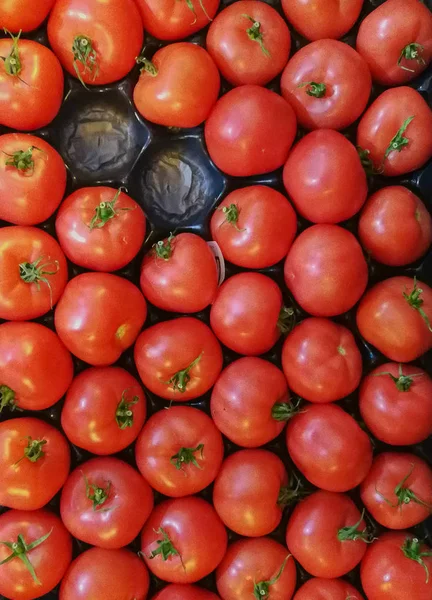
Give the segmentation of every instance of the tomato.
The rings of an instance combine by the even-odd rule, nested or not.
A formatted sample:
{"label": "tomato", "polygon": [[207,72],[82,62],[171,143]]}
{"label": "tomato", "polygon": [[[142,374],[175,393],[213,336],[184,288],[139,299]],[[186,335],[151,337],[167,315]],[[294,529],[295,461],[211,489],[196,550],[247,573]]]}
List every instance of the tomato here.
{"label": "tomato", "polygon": [[141,248],[145,238],[146,228],[146,221],[145,216],[140,206],[120,188],[116,190],[110,187],[102,186],[80,188],[63,201],[56,217],[56,233],[62,248],[69,259],[76,264],[90,270],[101,271],[113,271],[123,268],[135,257]]}
{"label": "tomato", "polygon": [[222,437],[212,420],[202,411],[192,407],[174,406],[166,410],[160,410],[150,418],[142,430],[135,445],[135,457],[138,468],[143,476],[155,490],[169,497],[179,497],[197,493],[209,485],[215,478],[222,463],[224,452]]}
{"label": "tomato", "polygon": [[386,363],[376,368],[364,378],[359,391],[359,408],[365,424],[375,437],[384,442],[391,445],[413,445],[423,441],[432,434],[432,380],[426,372],[417,367],[393,363]]}
{"label": "tomato", "polygon": [[432,289],[424,283],[405,276],[399,276],[387,279],[378,283],[369,290],[362,299],[358,308],[356,317],[357,325],[361,335],[387,357],[391,360],[401,362],[411,362],[429,350],[432,346]]}
{"label": "tomato", "polygon": [[144,384],[149,390],[161,397],[173,401],[187,401],[203,395],[213,386],[222,368],[222,353],[220,345],[209,327],[197,319],[190,317],[184,317],[169,321],[161,322],[147,329],[139,335],[135,347],[134,356],[137,369]]}
{"label": "tomato", "polygon": [[148,567],[154,575],[163,580],[174,583],[193,583],[206,576],[218,566],[226,552],[227,544],[227,533],[221,521],[212,506],[201,498],[193,496],[182,498],[172,499],[163,502],[156,507],[145,524],[141,537],[141,552]]}
{"label": "tomato", "polygon": [[330,402],[341,399],[350,394],[358,387],[362,376],[362,358],[352,333],[345,327],[327,319],[309,318],[299,323],[288,336],[284,344],[282,352],[282,366],[290,388],[296,394],[309,401],[321,403]]}
{"label": "tomato", "polygon": [[254,85],[246,85],[232,90],[219,99],[205,124],[205,139],[210,157],[218,168],[229,175],[242,177],[267,173],[279,168],[285,163],[296,134],[296,120],[294,111],[284,99],[270,90]]}
{"label": "tomato", "polygon": [[254,597],[268,599],[288,600],[292,598],[296,583],[296,569],[294,561],[284,546],[269,538],[264,538],[254,539],[244,539],[237,541],[230,545],[227,552],[216,573],[216,582],[219,593],[224,600],[241,600]]}
{"label": "tomato", "polygon": [[75,559],[66,573],[60,588],[59,600],[111,600],[146,600],[149,588],[149,577],[148,572],[142,560],[135,554],[126,549],[110,550],[99,548],[90,548]]}
{"label": "tomato", "polygon": [[27,134],[11,133],[0,136],[0,218],[14,224],[21,225],[34,225],[40,223],[50,217],[62,200],[66,185],[66,170],[63,160],[56,150],[41,138]]}
{"label": "tomato", "polygon": [[41,420],[30,417],[23,417],[0,422],[0,471],[2,475],[2,485],[0,489],[0,505],[21,510],[37,510],[46,505],[62,487],[68,476],[70,464],[70,451],[66,440],[62,434],[51,425]]}
{"label": "tomato", "polygon": [[432,592],[432,578],[428,576],[432,568],[432,549],[407,532],[388,532],[383,534],[369,546],[361,565],[361,577],[362,585],[368,600],[405,600],[410,597],[419,600],[430,600]]}
{"label": "tomato", "polygon": [[430,10],[419,0],[387,0],[368,15],[361,23],[357,37],[356,46],[359,53],[364,57],[368,64],[374,80],[384,85],[398,85],[409,81],[425,70],[432,59],[432,16]]}
{"label": "tomato", "polygon": [[224,78],[236,86],[248,84],[265,85],[280,73],[288,61],[291,45],[291,37],[288,27],[283,19],[274,8],[262,2],[254,0],[240,0],[232,4],[220,12],[211,25],[207,34],[206,43],[207,48]]}
{"label": "tomato", "polygon": [[364,505],[375,520],[382,525],[390,529],[403,529],[412,527],[428,518],[432,510],[432,470],[427,463],[413,454],[405,453],[382,453],[375,458],[370,471],[361,486],[361,498]]}
{"label": "tomato", "polygon": [[61,414],[61,424],[66,435],[73,444],[94,454],[101,455],[115,454],[130,445],[136,438],[141,429],[146,417],[146,400],[144,392],[136,379],[125,370],[117,367],[97,367],[87,369],[76,376],[68,390]]}
{"label": "tomato", "polygon": [[115,275],[103,273],[84,273],[69,281],[55,311],[55,326],[59,336],[69,350],[78,358],[94,366],[103,366],[113,364],[126,349],[132,345],[141,329],[147,314],[146,302],[138,288],[130,282]]}
{"label": "tomato", "polygon": [[353,235],[348,231],[335,225],[318,224],[310,227],[301,233],[295,241],[289,252],[285,262],[284,271],[285,282],[295,298],[302,308],[313,316],[322,317],[328,317],[341,314],[349,310],[358,302],[365,290],[368,279],[368,271],[366,262],[359,244]]}
{"label": "tomato", "polygon": [[31,31],[39,27],[46,18],[53,5],[56,0],[38,0],[37,4],[29,0],[0,0],[0,10],[2,23],[1,24],[3,28],[11,32],[16,33],[20,31],[27,32]]}
{"label": "tomato", "polygon": [[56,334],[46,327],[36,323],[7,322],[0,325],[0,411],[7,406],[13,410],[16,405],[19,409],[40,410],[53,406],[66,392],[73,378],[73,364],[71,356]]}
{"label": "tomato", "polygon": [[0,581],[0,594],[4,595],[15,600],[32,600],[51,591],[61,580],[72,559],[72,542],[69,534],[61,521],[56,515],[44,510],[30,511],[13,510],[0,515]]}
{"label": "tomato", "polygon": [[[281,80],[281,91],[283,96],[293,107],[300,125],[308,129],[326,128],[339,130],[344,129],[353,123],[365,110],[371,91],[371,77],[367,63],[358,53],[345,43],[330,39],[322,39],[307,45],[299,50],[291,59],[283,72]],[[343,173],[349,173],[349,168],[345,168]]]}
{"label": "tomato", "polygon": [[408,87],[398,87],[384,92],[376,99],[364,114],[360,121],[357,131],[357,144],[367,165],[375,171],[387,176],[401,175],[422,167],[432,155],[432,111],[418,91]]}
{"label": "tomato", "polygon": [[213,504],[222,521],[233,531],[243,536],[257,537],[269,534],[279,525],[282,517],[284,492],[288,484],[288,474],[280,458],[271,452],[260,449],[239,450],[226,458],[215,481],[213,493]]}
{"label": "tomato", "polygon": [[307,479],[314,485],[324,490],[335,492],[344,492],[354,488],[361,483],[366,476],[372,464],[372,449],[370,439],[353,418],[341,408],[334,404],[308,404],[289,422],[286,432],[286,441],[289,454],[294,463]]}
{"label": "tomato", "polygon": [[336,579],[313,578],[307,581],[298,591],[294,597],[294,600],[364,600],[364,597],[349,583],[344,580]]}
{"label": "tomato", "polygon": [[218,600],[219,598],[216,594],[199,587],[193,585],[181,584],[171,584],[166,587],[155,596],[154,596],[153,600]]}
{"label": "tomato", "polygon": [[47,30],[50,44],[66,71],[80,80],[84,84],[101,85],[111,83],[125,77],[135,65],[135,59],[140,53],[144,39],[142,23],[138,9],[133,0],[86,0],[84,4],[81,0],[57,0],[49,17]]}
{"label": "tomato", "polygon": [[297,228],[297,219],[295,211],[285,197],[279,192],[267,186],[261,185],[255,185],[235,190],[228,194],[213,214],[210,224],[212,237],[219,245],[225,259],[239,266],[250,269],[259,269],[268,267],[277,263],[286,256],[296,234]]}
{"label": "tomato", "polygon": [[156,243],[144,259],[141,267],[140,284],[144,296],[154,305],[166,311],[189,313],[199,312],[208,306],[212,301],[216,293],[218,285],[218,273],[216,263],[212,252],[206,242],[197,235],[190,233],[180,233],[169,237]]}

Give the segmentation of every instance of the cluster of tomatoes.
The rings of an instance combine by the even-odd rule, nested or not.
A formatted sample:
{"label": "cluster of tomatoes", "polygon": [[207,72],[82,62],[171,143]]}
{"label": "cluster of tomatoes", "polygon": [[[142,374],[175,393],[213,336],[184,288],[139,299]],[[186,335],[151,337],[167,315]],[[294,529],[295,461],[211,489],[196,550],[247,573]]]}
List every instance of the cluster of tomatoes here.
{"label": "cluster of tomatoes", "polygon": [[[368,175],[402,176],[422,167],[432,157],[432,112],[420,93],[405,85],[427,68],[432,59],[432,14],[420,0],[387,0],[362,20],[354,49],[339,40],[359,18],[364,0],[282,0],[282,14],[262,0],[236,0],[220,11],[220,0],[37,0],[0,0],[0,24],[9,34],[0,41],[0,124],[20,132],[0,135],[0,244],[0,392],[0,505],[6,509],[0,516],[0,594],[11,600],[33,600],[59,587],[59,600],[146,600],[152,573],[158,583],[154,600],[364,600],[432,600],[432,550],[416,529],[432,512],[432,468],[408,447],[423,443],[432,433],[432,379],[425,370],[413,364],[432,348],[432,288],[417,278],[399,274],[369,285],[369,263],[402,268],[422,259],[432,243],[432,218],[422,200],[404,185],[389,185],[368,196]],[[137,110],[146,121],[175,128],[203,126],[206,146],[213,163],[230,178],[262,175],[283,167],[283,183],[288,197],[266,185],[251,184],[231,191],[216,208],[209,222],[212,244],[195,233],[175,231],[148,248],[146,214],[126,190],[101,185],[77,189],[65,198],[67,173],[62,156],[44,138],[27,133],[48,125],[59,112],[64,92],[63,68],[85,87],[113,83],[129,74],[137,61],[142,69],[132,95]],[[48,17],[49,48],[22,35],[37,28]],[[144,31],[168,43],[149,58],[143,51]],[[286,21],[310,42],[289,58],[292,38]],[[207,26],[206,49],[184,40]],[[373,369],[366,376],[361,347],[375,355]],[[340,132],[358,121],[356,147]],[[217,594],[195,584],[213,573]],[[360,564],[361,593],[358,581],[342,579]],[[368,106],[373,83],[387,88]],[[280,94],[264,87],[280,75]],[[233,88],[220,97],[221,75]],[[139,286],[129,279],[139,260]],[[309,131],[293,146],[298,126]],[[273,275],[277,264],[284,264],[280,281]],[[73,537],[80,552],[73,561]],[[60,413],[61,429],[51,424]],[[339,224],[359,215],[347,228]],[[301,584],[297,572],[311,576]]]}

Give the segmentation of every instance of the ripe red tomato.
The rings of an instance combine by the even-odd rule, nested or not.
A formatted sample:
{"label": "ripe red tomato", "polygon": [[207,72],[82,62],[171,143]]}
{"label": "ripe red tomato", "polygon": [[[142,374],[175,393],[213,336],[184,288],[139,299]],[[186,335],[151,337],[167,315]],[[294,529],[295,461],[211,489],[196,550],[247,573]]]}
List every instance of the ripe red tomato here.
{"label": "ripe red tomato", "polygon": [[143,294],[152,304],[166,311],[189,313],[199,312],[208,306],[214,298],[218,285],[218,273],[215,259],[212,252],[206,242],[197,235],[190,233],[179,233],[156,243],[144,259],[141,267],[140,284]]}
{"label": "ripe red tomato", "polygon": [[216,425],[225,436],[237,445],[249,448],[256,448],[269,442],[279,435],[284,427],[284,422],[292,412],[287,384],[283,372],[271,363],[260,358],[252,357],[246,357],[235,361],[226,367],[216,382],[212,392],[211,401],[211,414]]}
{"label": "ripe red tomato", "polygon": [[114,82],[126,76],[135,65],[135,58],[139,55],[143,45],[144,38],[142,22],[137,6],[133,0],[88,0],[83,4],[81,0],[57,0],[48,20],[48,36],[50,44],[66,71],[80,80],[84,84],[102,85]]}
{"label": "ripe red tomato", "polygon": [[248,84],[265,85],[280,73],[288,61],[291,45],[291,36],[286,23],[274,8],[260,1],[252,0],[240,0],[232,4],[220,12],[211,25],[207,34],[206,43],[208,51],[214,60],[223,77],[235,86]]}
{"label": "ripe red tomato", "polygon": [[205,125],[205,139],[210,157],[218,168],[229,175],[243,177],[271,172],[284,164],[295,137],[297,128],[295,114],[292,108],[282,97],[268,89],[254,85],[245,85],[230,91],[218,100]]}
{"label": "ripe red tomato", "polygon": [[344,492],[354,488],[361,483],[366,476],[372,464],[372,446],[368,436],[351,416],[338,406],[334,404],[309,404],[289,422],[286,433],[286,441],[289,454],[294,463],[309,481],[314,485],[324,490],[335,492]]}
{"label": "ripe red tomato", "polygon": [[[330,39],[322,39],[302,47],[291,59],[282,74],[281,83],[281,91],[283,96],[293,107],[300,125],[308,129],[326,128],[339,130],[344,129],[353,123],[364,111],[369,99],[372,84],[370,72],[367,63],[358,53],[345,43]],[[347,167],[343,174],[350,172]]]}
{"label": "ripe red tomato", "polygon": [[401,362],[411,362],[429,350],[432,346],[432,289],[424,283],[405,276],[397,276],[380,282],[371,288],[362,299],[357,311],[357,325],[361,335],[387,357],[391,360]]}
{"label": "ripe red tomato", "polygon": [[285,197],[279,192],[267,186],[261,185],[256,185],[235,190],[228,194],[213,214],[210,224],[212,237],[219,245],[225,259],[236,265],[250,269],[260,269],[274,265],[286,256],[296,234],[297,228],[297,219],[295,211]]}
{"label": "ripe red tomato", "polygon": [[269,451],[260,449],[239,450],[232,454],[224,461],[214,484],[213,497],[213,504],[218,514],[227,527],[242,536],[257,537],[269,534],[278,526],[282,518],[284,489],[288,484],[288,475],[284,465],[279,457]]}
{"label": "ripe red tomato", "polygon": [[110,550],[99,548],[90,548],[75,559],[66,573],[61,584],[59,595],[59,600],[96,600],[100,598],[107,600],[131,599],[138,600],[146,600],[149,587],[149,575],[143,561],[134,553],[126,549]]}
{"label": "ripe red tomato", "polygon": [[136,438],[144,423],[146,415],[146,400],[144,392],[136,379],[125,370],[117,367],[97,367],[87,369],[76,376],[68,390],[61,414],[61,424],[66,435],[73,444],[94,454],[101,455],[115,454],[130,445]]}
{"label": "ripe red tomato", "polygon": [[339,226],[319,224],[310,227],[301,233],[292,246],[285,261],[284,274],[286,284],[302,308],[313,316],[324,317],[339,315],[349,310],[358,302],[365,290],[368,279],[368,272],[367,265],[360,246],[353,234]]}
{"label": "ripe red tomato", "polygon": [[222,353],[220,345],[209,327],[197,319],[190,317],[183,317],[170,321],[160,322],[141,333],[136,342],[134,352],[135,363],[144,385],[151,391],[161,397],[173,401],[187,401],[201,396],[213,386],[222,368]]}
{"label": "ripe red tomato", "polygon": [[211,505],[199,497],[191,496],[164,501],[156,507],[143,527],[141,538],[141,551],[144,559],[151,572],[162,580],[174,583],[193,583],[206,576],[218,566],[226,552],[227,546],[227,533],[220,519]]}
{"label": "ripe red tomato", "polygon": [[16,225],[34,225],[40,223],[50,217],[62,200],[66,185],[66,170],[63,160],[56,150],[41,138],[27,134],[11,133],[0,136],[0,218]]}
{"label": "ripe red tomato", "polygon": [[224,452],[222,437],[212,420],[202,411],[192,407],[174,406],[166,410],[160,410],[149,419],[139,435],[135,447],[135,457],[138,468],[143,476],[155,490],[169,497],[182,497],[200,492],[214,480],[222,463]]}
{"label": "ripe red tomato", "polygon": [[359,53],[364,57],[368,64],[374,80],[384,85],[398,85],[408,82],[426,69],[432,58],[432,16],[430,10],[418,0],[387,0],[368,15],[361,23],[357,37],[356,46]]}
{"label": "ripe red tomato", "polygon": [[291,600],[296,584],[296,570],[295,563],[285,547],[270,538],[263,537],[256,539],[242,539],[230,545],[226,554],[216,572],[216,582],[219,593],[224,600],[241,600],[254,597],[266,599]]}
{"label": "ripe red tomato", "polygon": [[338,579],[314,578],[307,581],[298,591],[294,597],[294,600],[364,600],[364,597],[349,583],[344,580]]}
{"label": "ripe red tomato", "polygon": [[2,475],[2,484],[0,490],[0,505],[21,510],[36,510],[45,506],[62,487],[68,476],[70,464],[70,451],[66,440],[62,434],[51,425],[41,420],[30,417],[23,417],[0,422],[0,471]]}
{"label": "ripe red tomato", "polygon": [[370,471],[361,486],[361,499],[366,508],[375,520],[382,525],[390,529],[403,529],[412,527],[428,518],[432,510],[432,470],[427,463],[413,454],[405,453],[389,453],[381,453],[375,458]]}
{"label": "ripe red tomato", "polygon": [[24,32],[32,31],[40,26],[46,18],[53,5],[56,0],[38,0],[37,4],[29,0],[13,0],[11,3],[10,0],[0,0],[1,27],[13,33],[18,33],[20,30]]}
{"label": "ripe red tomato", "polygon": [[154,596],[153,600],[218,600],[219,596],[209,591],[197,586],[185,584],[170,584]]}
{"label": "ripe red tomato", "polygon": [[0,411],[7,406],[13,410],[16,404],[19,409],[40,410],[53,406],[66,392],[73,378],[73,364],[71,356],[56,334],[46,327],[36,323],[24,322],[8,322],[0,325]]}
{"label": "ripe red tomato", "polygon": [[309,318],[299,323],[288,336],[284,344],[282,352],[282,366],[290,388],[296,394],[309,401],[321,403],[330,402],[341,399],[350,394],[358,387],[362,376],[362,358],[352,333],[345,327],[327,319]]}
{"label": "ripe red tomato", "polygon": [[424,99],[416,90],[405,86],[384,91],[372,104],[364,114],[360,121],[357,131],[357,143],[365,161],[374,170],[386,176],[393,176],[405,174],[421,167],[432,155],[432,111]]}
{"label": "ripe red tomato", "polygon": [[96,186],[78,189],[62,202],[56,218],[56,233],[62,248],[69,259],[76,264],[90,270],[109,272],[123,268],[134,258],[141,248],[145,238],[146,226],[145,216],[140,206],[129,196],[120,189],[103,186]]}
{"label": "ripe red tomato", "polygon": [[44,510],[27,511],[13,510],[0,515],[0,537],[2,541],[0,545],[0,594],[15,600],[30,600],[43,596],[52,590],[61,580],[72,559],[72,542],[69,534],[61,521],[56,515]]}
{"label": "ripe red tomato", "polygon": [[391,445],[413,445],[423,441],[432,434],[432,380],[426,372],[417,367],[393,363],[386,363],[376,368],[364,378],[359,391],[359,408],[365,424],[375,437],[384,442]]}
{"label": "ripe red tomato", "polygon": [[59,336],[69,350],[78,358],[94,366],[103,366],[113,364],[126,349],[133,344],[146,319],[147,309],[145,300],[138,288],[130,282],[115,275],[104,273],[84,273],[74,278],[67,284],[62,297],[55,310],[55,326]]}

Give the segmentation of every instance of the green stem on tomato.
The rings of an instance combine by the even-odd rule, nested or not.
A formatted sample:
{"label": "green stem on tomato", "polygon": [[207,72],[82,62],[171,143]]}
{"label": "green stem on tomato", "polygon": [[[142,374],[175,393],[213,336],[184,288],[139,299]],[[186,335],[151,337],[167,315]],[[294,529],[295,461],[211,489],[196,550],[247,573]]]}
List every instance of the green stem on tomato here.
{"label": "green stem on tomato", "polygon": [[73,60],[73,65],[78,79],[85,88],[87,87],[83,80],[78,67],[80,63],[83,67],[83,73],[89,73],[92,77],[93,82],[98,75],[99,71],[98,57],[92,41],[88,36],[83,35],[79,35],[74,38],[72,46]]}
{"label": "green stem on tomato", "polygon": [[202,471],[202,468],[197,461],[194,453],[200,453],[200,457],[203,458],[204,444],[200,444],[194,448],[181,447],[179,451],[171,457],[170,462],[175,466],[177,470],[181,470],[184,465],[191,464]]}
{"label": "green stem on tomato", "polygon": [[[48,287],[50,296],[50,307],[53,308],[52,288],[47,276],[52,276],[58,273],[60,266],[57,260],[45,262],[46,263],[41,264],[45,257],[41,256],[38,259],[31,263],[27,262],[19,264],[20,278],[26,283],[36,285],[38,291],[40,291],[40,283],[42,282]],[[51,270],[46,270],[47,268],[51,268]]]}
{"label": "green stem on tomato", "polygon": [[414,278],[414,285],[413,289],[410,294],[403,292],[403,296],[410,306],[415,310],[417,310],[427,326],[432,333],[432,328],[429,317],[426,314],[422,307],[424,301],[421,297],[423,290],[417,287],[417,281],[415,276]]}
{"label": "green stem on tomato", "polygon": [[313,97],[317,98],[321,98],[325,96],[326,92],[326,87],[325,83],[319,83],[311,81],[309,82],[305,82],[298,85],[298,87],[306,87],[306,94]]}
{"label": "green stem on tomato", "polygon": [[40,152],[44,152],[36,146],[30,146],[26,151],[20,150],[14,152],[11,154],[4,152],[3,153],[10,158],[5,161],[5,165],[13,167],[20,171],[24,173],[27,171],[33,172],[34,168],[33,150],[37,150]]}
{"label": "green stem on tomato", "polygon": [[268,580],[259,582],[254,584],[254,597],[258,600],[267,600],[269,596],[271,586],[277,583],[280,578],[291,555],[287,555],[280,568],[273,578]]}
{"label": "green stem on tomato", "polygon": [[167,385],[172,386],[173,390],[182,393],[186,392],[187,386],[190,380],[190,374],[191,369],[197,365],[202,358],[203,352],[184,369],[177,372],[167,381],[163,382]]}
{"label": "green stem on tomato", "polygon": [[373,374],[373,376],[389,376],[395,384],[398,390],[398,391],[405,392],[409,391],[413,383],[413,378],[423,376],[425,373],[416,373],[408,375],[403,375],[403,367],[401,363],[399,365],[399,373],[397,378],[392,373],[388,372],[381,372]]}
{"label": "green stem on tomato", "polygon": [[397,65],[402,69],[410,72],[415,73],[415,70],[406,67],[401,64],[403,59],[408,60],[414,60],[420,65],[425,65],[426,63],[423,57],[421,56],[424,50],[424,46],[420,44],[414,42],[405,46],[402,50],[397,61]]}
{"label": "green stem on tomato", "polygon": [[260,47],[262,52],[265,56],[270,58],[271,56],[270,52],[269,52],[264,43],[263,34],[261,30],[261,23],[255,20],[254,18],[247,14],[242,14],[242,16],[252,22],[252,26],[246,30],[247,35],[250,40],[258,43]]}
{"label": "green stem on tomato", "polygon": [[53,530],[52,528],[48,533],[29,544],[27,544],[22,534],[18,534],[16,542],[0,541],[0,545],[1,543],[11,550],[11,554],[0,562],[0,566],[9,562],[18,557],[24,564],[26,568],[30,573],[33,580],[37,585],[41,585],[33,566],[30,561],[27,555],[30,551],[37,547],[47,540]]}

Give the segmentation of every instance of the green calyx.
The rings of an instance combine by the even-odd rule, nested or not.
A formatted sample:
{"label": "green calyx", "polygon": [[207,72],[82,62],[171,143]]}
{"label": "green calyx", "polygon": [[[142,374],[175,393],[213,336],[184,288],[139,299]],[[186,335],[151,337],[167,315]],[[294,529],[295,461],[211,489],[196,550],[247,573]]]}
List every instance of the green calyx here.
{"label": "green calyx", "polygon": [[302,412],[300,408],[301,400],[302,399],[298,399],[296,403],[288,402],[277,402],[273,405],[272,410],[272,418],[278,421],[287,421],[296,415]]}
{"label": "green calyx", "polygon": [[40,284],[43,283],[48,287],[50,296],[50,307],[53,308],[52,293],[52,288],[47,276],[52,276],[58,273],[60,267],[58,261],[56,260],[43,263],[44,257],[42,256],[32,263],[28,262],[19,264],[19,269],[20,277],[25,283],[37,285],[37,290],[40,291]]}
{"label": "green calyx", "polygon": [[290,332],[294,328],[296,320],[295,312],[293,308],[288,308],[284,306],[280,309],[279,317],[277,323],[277,327],[282,335],[285,335]]}
{"label": "green calyx", "polygon": [[15,393],[12,389],[5,385],[0,385],[0,414],[4,408],[8,407],[12,411],[18,408],[16,404],[16,398]]}
{"label": "green calyx", "polygon": [[117,406],[115,415],[116,423],[122,431],[128,427],[132,427],[133,423],[133,418],[134,416],[131,407],[139,402],[139,397],[134,395],[131,401],[127,401],[126,396],[127,390],[123,390],[121,398]]}
{"label": "green calyx", "polygon": [[14,464],[14,466],[18,465],[22,460],[27,459],[31,462],[35,463],[36,462],[45,456],[45,452],[43,450],[43,445],[47,444],[47,440],[41,439],[34,439],[30,436],[26,438],[28,442],[22,457]]}
{"label": "green calyx", "polygon": [[269,580],[259,582],[254,584],[254,597],[258,600],[267,600],[269,596],[271,586],[277,583],[280,578],[291,555],[288,555],[284,560],[279,570],[274,577]]}
{"label": "green calyx", "polygon": [[140,69],[140,73],[144,71],[150,75],[150,76],[155,77],[158,75],[158,70],[154,63],[152,62],[148,59],[143,56],[140,56],[136,58],[136,63],[140,65],[142,65]]}
{"label": "green calyx", "polygon": [[430,575],[428,565],[422,560],[426,557],[432,557],[432,552],[421,552],[421,544],[418,538],[406,538],[406,539],[401,549],[405,557],[416,562],[424,568],[426,575],[426,583],[428,583]]}
{"label": "green calyx", "polygon": [[403,368],[402,364],[399,364],[399,370],[398,377],[395,377],[391,372],[385,372],[375,373],[374,376],[381,376],[388,375],[392,380],[395,384],[399,392],[405,392],[409,391],[413,383],[413,378],[423,376],[423,373],[417,373],[409,375],[403,375]]}
{"label": "green calyx", "polygon": [[12,48],[9,54],[5,57],[0,57],[4,62],[5,70],[8,75],[13,76],[20,78],[19,76],[21,72],[22,68],[19,52],[18,42],[21,35],[21,29],[16,37],[6,29],[3,30],[11,37],[12,41]]}
{"label": "green calyx", "polygon": [[[192,0],[185,0],[187,7],[189,8],[192,13],[194,17],[194,22],[193,20],[192,25],[196,23],[197,21],[197,14]],[[208,20],[210,21],[212,20],[208,14],[204,5],[203,0],[198,0],[199,4],[200,7]]]}
{"label": "green calyx", "polygon": [[154,532],[162,536],[162,539],[157,539],[156,542],[158,546],[155,550],[152,551],[148,558],[153,559],[157,556],[161,556],[162,560],[165,561],[171,556],[178,556],[185,570],[182,559],[182,558],[178,550],[175,548],[166,531],[162,527]]}
{"label": "green calyx", "polygon": [[347,526],[340,529],[337,534],[337,539],[342,542],[350,540],[352,541],[356,541],[360,540],[369,543],[372,541],[366,527],[364,530],[359,530],[358,528],[364,517],[365,511],[364,509],[359,520],[352,526]]}
{"label": "green calyx", "polygon": [[182,393],[186,392],[187,386],[191,378],[190,373],[191,369],[197,365],[202,358],[203,352],[193,361],[184,369],[177,372],[167,381],[163,382],[167,385],[172,387],[174,391]]}
{"label": "green calyx", "polygon": [[397,62],[398,66],[402,69],[410,72],[415,73],[415,70],[408,68],[401,64],[403,59],[408,60],[413,60],[417,62],[421,66],[425,65],[426,63],[422,56],[425,47],[420,44],[416,43],[410,43],[402,49]]}
{"label": "green calyx", "polygon": [[31,543],[27,544],[22,534],[18,534],[16,542],[0,541],[0,545],[1,543],[11,550],[11,554],[0,562],[0,566],[9,562],[17,558],[21,560],[31,575],[33,580],[37,585],[41,585],[33,566],[29,560],[28,553],[40,545],[48,539],[53,530],[51,529],[48,533]]}
{"label": "green calyx", "polygon": [[204,444],[200,444],[194,448],[181,447],[179,451],[171,457],[170,462],[174,465],[177,470],[181,470],[184,465],[191,464],[197,468],[202,469],[197,460],[194,453],[199,453],[201,458],[203,458]]}
{"label": "green calyx", "polygon": [[410,488],[405,486],[405,484],[414,471],[414,466],[415,465],[411,464],[411,468],[407,474],[399,483],[395,488],[394,492],[397,498],[397,503],[395,504],[391,503],[384,495],[375,488],[375,490],[379,495],[387,504],[393,508],[399,508],[406,504],[413,502],[418,504],[426,508],[430,511],[432,511],[432,505],[429,504],[420,499]]}
{"label": "green calyx", "polygon": [[377,169],[374,164],[370,156],[370,150],[364,149],[360,146],[356,146],[357,152],[359,156],[362,166],[367,176],[369,176],[381,174],[383,171],[383,167],[381,166]]}
{"label": "green calyx", "polygon": [[175,238],[175,236],[171,233],[167,239],[158,241],[157,243],[153,245],[153,249],[155,254],[157,258],[167,261],[171,258],[173,251],[173,245],[172,243]]}
{"label": "green calyx", "polygon": [[90,483],[84,474],[82,473],[85,484],[86,496],[93,504],[93,511],[101,512],[111,510],[109,509],[103,509],[99,508],[105,503],[109,496],[110,491],[111,487],[111,482],[107,481],[106,487],[99,487],[95,485]]}
{"label": "green calyx", "polygon": [[245,228],[241,229],[238,226],[238,220],[240,211],[236,204],[233,203],[228,206],[220,207],[216,210],[221,210],[225,217],[223,223],[227,223],[233,226],[236,231],[240,232],[245,231]]}
{"label": "green calyx", "polygon": [[115,208],[115,205],[119,197],[121,192],[126,191],[125,188],[120,187],[117,191],[114,197],[111,201],[107,202],[101,202],[95,209],[95,213],[93,217],[88,226],[90,230],[97,228],[101,228],[105,226],[108,221],[118,216],[120,212],[134,210],[134,207],[125,207],[118,209]]}
{"label": "green calyx", "polygon": [[20,171],[24,173],[31,172],[27,174],[31,174],[34,169],[33,151],[37,150],[40,152],[44,152],[35,146],[30,146],[26,151],[19,150],[11,154],[5,153],[9,158],[9,159],[5,161],[5,165],[13,167]]}
{"label": "green calyx", "polygon": [[404,134],[409,125],[415,117],[410,115],[403,123],[395,135],[390,142],[385,152],[384,159],[388,157],[391,152],[395,151],[400,152],[403,148],[409,144],[409,139],[404,136]]}
{"label": "green calyx", "polygon": [[311,81],[311,82],[300,83],[298,87],[305,87],[306,94],[312,97],[321,98],[325,96],[326,92],[326,85],[323,83],[319,83]]}
{"label": "green calyx", "polygon": [[252,24],[252,26],[246,30],[247,35],[250,40],[258,43],[263,53],[267,58],[272,56],[266,47],[265,48],[263,35],[261,31],[261,24],[252,17],[246,14],[242,14],[243,17],[248,19]]}
{"label": "green calyx", "polygon": [[95,80],[99,72],[98,58],[97,53],[93,46],[92,40],[88,37],[84,35],[80,35],[75,37],[72,45],[73,61],[74,68],[78,79],[85,88],[87,87],[83,80],[80,72],[78,66],[80,63],[83,67],[83,72],[91,74],[93,82]]}
{"label": "green calyx", "polygon": [[403,296],[410,306],[415,310],[417,310],[427,326],[430,332],[432,332],[431,324],[429,318],[424,311],[422,307],[424,301],[421,297],[423,290],[417,287],[417,281],[414,276],[414,286],[412,291],[408,294],[405,292],[403,292]]}
{"label": "green calyx", "polygon": [[310,493],[303,489],[303,485],[301,481],[297,475],[293,471],[290,477],[289,484],[280,488],[277,502],[278,506],[284,508],[291,505],[296,501],[308,495]]}

